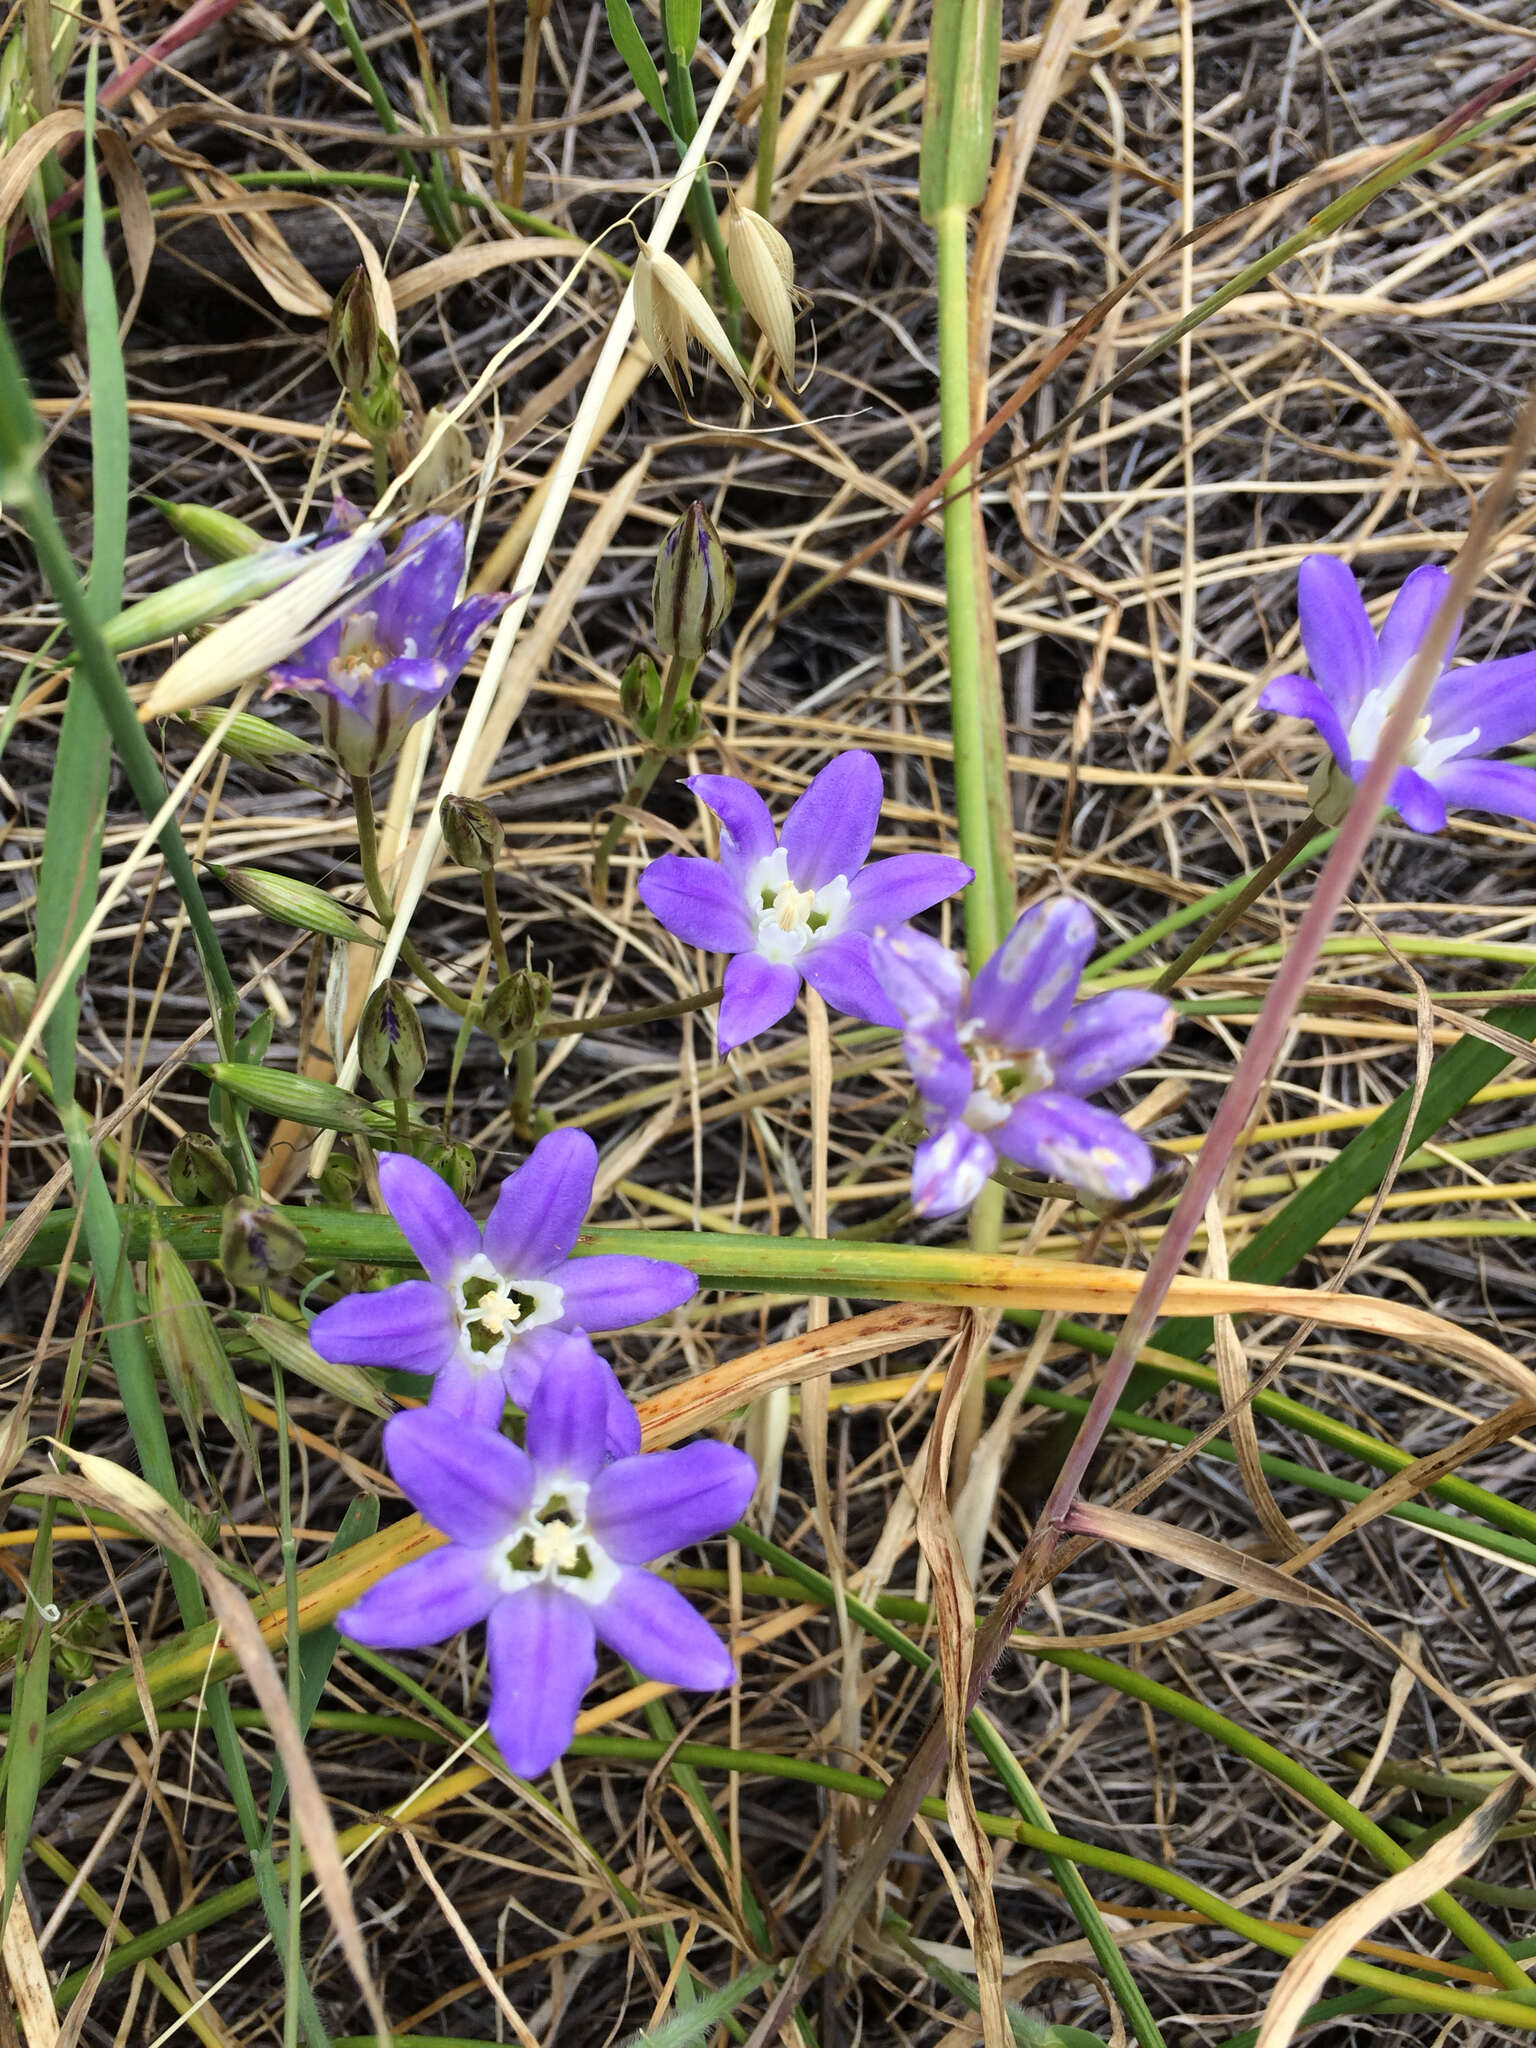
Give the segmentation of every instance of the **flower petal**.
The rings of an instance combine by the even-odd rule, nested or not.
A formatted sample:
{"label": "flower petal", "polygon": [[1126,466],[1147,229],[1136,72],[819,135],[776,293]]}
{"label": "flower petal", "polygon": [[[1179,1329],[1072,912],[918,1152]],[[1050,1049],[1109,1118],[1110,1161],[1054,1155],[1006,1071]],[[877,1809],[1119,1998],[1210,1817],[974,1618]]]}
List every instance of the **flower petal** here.
{"label": "flower petal", "polygon": [[439,1643],[487,1618],[500,1590],[487,1568],[486,1552],[453,1543],[397,1568],[336,1617],[339,1632],[366,1646],[379,1649],[413,1649]]}
{"label": "flower petal", "polygon": [[898,1028],[902,1023],[901,1015],[884,991],[874,973],[870,959],[870,940],[864,932],[852,931],[810,946],[800,957],[799,964],[803,977],[835,1011],[875,1024]]}
{"label": "flower petal", "polygon": [[793,965],[770,963],[754,952],[743,952],[733,957],[727,965],[717,1027],[718,1050],[722,1057],[777,1022],[792,1008],[800,987],[801,975]]}
{"label": "flower petal", "polygon": [[919,1143],[914,1153],[912,1179],[912,1201],[915,1214],[926,1217],[943,1217],[969,1209],[996,1166],[996,1148],[989,1137],[955,1120]]}
{"label": "flower petal", "polygon": [[1536,651],[1449,671],[1437,684],[1429,700],[1430,740],[1466,735],[1465,754],[1486,754],[1520,741],[1536,731]]}
{"label": "flower petal", "polygon": [[473,1428],[431,1407],[395,1414],[385,1425],[382,1438],[391,1475],[427,1522],[458,1543],[485,1548],[503,1539],[526,1511],[533,1493],[533,1467],[522,1449],[494,1430]]}
{"label": "flower petal", "polygon": [[597,1541],[620,1564],[641,1564],[724,1531],[740,1518],[750,1499],[758,1477],[752,1460],[739,1450],[707,1438],[679,1448],[624,1459],[606,1467],[593,1482],[587,1500],[587,1523]]}
{"label": "flower petal", "polygon": [[487,1650],[492,1690],[488,1716],[491,1731],[511,1771],[527,1780],[539,1777],[559,1758],[570,1742],[582,1696],[596,1674],[595,1630],[591,1610],[580,1600],[550,1585],[538,1584],[499,1600],[488,1617]]}
{"label": "flower petal", "polygon": [[504,1180],[483,1234],[486,1254],[498,1271],[510,1278],[539,1278],[551,1273],[570,1257],[590,1205],[598,1160],[596,1144],[585,1131],[561,1128],[542,1137],[522,1165]]}
{"label": "flower petal", "polygon": [[[1378,674],[1383,681],[1401,676],[1426,636],[1451,578],[1446,570],[1430,563],[1412,570],[1397,593],[1379,637]],[[1460,626],[1459,616],[1447,646],[1447,660],[1456,643]]]}
{"label": "flower petal", "polygon": [[1013,1160],[1100,1199],[1124,1201],[1139,1193],[1151,1180],[1155,1165],[1147,1145],[1114,1114],[1054,1088],[1026,1097],[995,1135],[1000,1150]]}
{"label": "flower petal", "polygon": [[[1409,828],[1422,834],[1434,834],[1443,830],[1447,824],[1446,804],[1442,791],[1411,768],[1402,767],[1395,774],[1388,790],[1388,801]],[[1436,783],[1441,783],[1441,776],[1436,776]]]}
{"label": "flower petal", "polygon": [[974,880],[974,870],[964,862],[948,856],[914,853],[878,860],[863,867],[850,879],[850,926],[870,932],[881,926],[896,926],[954,895]]}
{"label": "flower petal", "polygon": [[309,1341],[320,1356],[333,1363],[384,1366],[427,1374],[439,1372],[457,1353],[459,1333],[449,1298],[442,1288],[430,1282],[412,1280],[374,1292],[351,1294],[319,1312],[309,1326]]}
{"label": "flower petal", "polygon": [[438,654],[439,662],[449,675],[456,679],[486,626],[498,616],[510,600],[507,595],[472,595],[453,608],[445,622]]}
{"label": "flower petal", "polygon": [[1347,774],[1352,766],[1347,734],[1331,699],[1319,684],[1302,676],[1286,675],[1277,678],[1267,686],[1258,700],[1260,708],[1278,714],[1304,719],[1314,725],[1335,759]]}
{"label": "flower petal", "polygon": [[501,1372],[479,1370],[482,1361],[468,1362],[462,1354],[443,1367],[433,1381],[428,1404],[431,1410],[478,1429],[497,1430],[500,1425],[507,1398],[505,1382]]}
{"label": "flower petal", "polygon": [[602,1332],[626,1329],[667,1314],[697,1293],[698,1281],[690,1269],[670,1261],[613,1253],[600,1253],[569,1262],[559,1270],[558,1282],[564,1293],[562,1324],[567,1329]]}
{"label": "flower petal", "polygon": [[757,861],[774,851],[778,837],[768,808],[760,794],[740,778],[702,773],[687,779],[687,786],[720,819],[720,863],[727,873],[741,881]]}
{"label": "flower petal", "polygon": [[403,532],[384,576],[371,594],[378,644],[391,655],[436,656],[463,577],[465,554],[463,531],[456,521],[439,515],[416,521]]}
{"label": "flower petal", "polygon": [[616,1375],[583,1336],[568,1336],[560,1352],[547,1359],[536,1390],[528,1404],[524,1443],[542,1486],[552,1478],[586,1482],[592,1480],[603,1466],[609,1407]]}
{"label": "flower petal", "polygon": [[903,1050],[910,1071],[925,1104],[957,1117],[965,1110],[975,1085],[970,1059],[950,1018],[943,1017],[904,1033]]}
{"label": "flower petal", "polygon": [[1318,554],[1305,557],[1298,574],[1298,605],[1301,636],[1313,674],[1334,705],[1343,726],[1347,728],[1365,693],[1375,685],[1379,675],[1377,641],[1353,574],[1345,564],[1332,555]]}
{"label": "flower petal", "polygon": [[688,944],[713,952],[732,954],[748,950],[755,942],[755,929],[740,879],[726,872],[720,863],[696,857],[667,854],[650,863],[639,877],[638,892],[645,905],[666,929]]}
{"label": "flower petal", "polygon": [[1074,1007],[1048,1051],[1055,1086],[1078,1096],[1091,1095],[1155,1057],[1171,1036],[1176,1020],[1171,1004],[1164,998],[1143,990],[1121,989],[1096,996]]}
{"label": "flower petal", "polygon": [[1536,769],[1512,763],[1467,759],[1450,762],[1434,773],[1434,788],[1447,805],[1492,812],[1536,822]]}
{"label": "flower petal", "polygon": [[864,750],[850,750],[837,756],[815,776],[787,814],[779,838],[786,852],[789,877],[799,889],[819,889],[839,875],[851,880],[863,865],[873,839],[883,798],[883,781],[876,757]]}
{"label": "flower petal", "polygon": [[396,1152],[381,1152],[378,1162],[379,1185],[387,1206],[428,1278],[441,1283],[449,1279],[456,1264],[472,1258],[481,1248],[481,1230],[446,1182],[429,1167],[408,1155]]}
{"label": "flower petal", "polygon": [[959,956],[932,938],[908,927],[877,933],[871,940],[871,967],[908,1027],[922,1027],[939,1017],[955,1023],[965,1003],[970,980]]}
{"label": "flower petal", "polygon": [[646,1678],[703,1692],[732,1685],[736,1670],[728,1649],[704,1618],[677,1589],[649,1572],[632,1567],[624,1571],[609,1598],[593,1610],[598,1637]]}
{"label": "flower petal", "polygon": [[[589,1348],[585,1332],[545,1326],[517,1340],[506,1357],[503,1376],[507,1393],[525,1411],[529,1408],[547,1371],[559,1374],[564,1360]],[[614,1375],[610,1377],[605,1438],[606,1455],[611,1459],[635,1455],[641,1448],[640,1418]]]}
{"label": "flower petal", "polygon": [[1094,945],[1095,929],[1091,910],[1078,898],[1058,895],[1035,905],[1018,919],[1006,940],[975,976],[971,987],[970,1012],[1000,1044],[1020,1051],[1051,1043],[1069,1013],[1081,974]]}

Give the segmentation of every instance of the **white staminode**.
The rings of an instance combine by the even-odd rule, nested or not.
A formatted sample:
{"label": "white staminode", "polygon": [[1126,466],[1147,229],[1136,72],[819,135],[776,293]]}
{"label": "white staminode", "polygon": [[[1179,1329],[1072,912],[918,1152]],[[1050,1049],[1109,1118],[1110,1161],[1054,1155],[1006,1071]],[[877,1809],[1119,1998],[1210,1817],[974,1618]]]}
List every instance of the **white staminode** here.
{"label": "white staminode", "polygon": [[[1383,730],[1398,698],[1408,665],[1366,693],[1348,729],[1347,741],[1352,761],[1366,762],[1375,758]],[[1469,750],[1478,740],[1479,728],[1474,727],[1464,733],[1429,739],[1430,716],[1419,718],[1403,757],[1403,764],[1427,775]]]}
{"label": "white staminode", "polygon": [[781,846],[755,863],[747,878],[747,898],[756,922],[756,951],[771,964],[785,964],[794,960],[812,945],[835,936],[846,919],[851,897],[845,876],[839,875],[815,890],[801,888],[789,877],[786,852]]}
{"label": "white staminode", "polygon": [[[482,1252],[456,1265],[448,1286],[462,1338],[461,1353],[477,1374],[498,1370],[513,1342],[533,1330],[557,1322],[563,1311],[563,1289],[549,1281],[505,1275]],[[477,1280],[488,1284],[472,1302],[466,1299],[466,1286]],[[484,1349],[470,1343],[471,1336],[479,1336]]]}
{"label": "white staminode", "polygon": [[1048,1058],[1039,1050],[1017,1051],[996,1045],[987,1038],[980,1019],[971,1018],[959,1027],[958,1037],[970,1060],[974,1087],[961,1116],[969,1128],[985,1133],[1006,1122],[1022,1097],[1053,1085],[1054,1073]]}
{"label": "white staminode", "polygon": [[[586,1526],[587,1483],[556,1477],[540,1485],[527,1511],[492,1555],[489,1567],[500,1590],[513,1594],[540,1583],[551,1584],[589,1604],[600,1605],[612,1594],[622,1570]],[[513,1562],[520,1550],[526,1562]]]}

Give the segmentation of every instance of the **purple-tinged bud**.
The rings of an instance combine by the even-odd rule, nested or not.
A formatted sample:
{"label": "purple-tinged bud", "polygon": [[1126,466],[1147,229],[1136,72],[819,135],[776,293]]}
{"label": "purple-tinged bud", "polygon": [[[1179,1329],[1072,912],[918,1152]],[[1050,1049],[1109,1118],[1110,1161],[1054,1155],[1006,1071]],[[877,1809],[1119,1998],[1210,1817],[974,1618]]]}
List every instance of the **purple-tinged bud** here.
{"label": "purple-tinged bud", "polygon": [[302,1234],[274,1207],[251,1197],[239,1196],[225,1205],[221,1221],[219,1265],[233,1285],[256,1286],[294,1271],[304,1262],[308,1252]]}
{"label": "purple-tinged bud", "polygon": [[503,846],[505,828],[487,805],[475,799],[451,794],[442,798],[439,815],[444,842],[451,857],[462,867],[479,874],[493,874]]}
{"label": "purple-tinged bud", "polygon": [[211,1137],[203,1133],[187,1132],[178,1139],[168,1160],[167,1177],[172,1194],[179,1203],[189,1206],[221,1206],[233,1198],[238,1189],[233,1170],[220,1147]]}
{"label": "purple-tinged bud", "polygon": [[359,1065],[364,1076],[381,1096],[391,1100],[409,1099],[419,1083],[426,1067],[425,1039],[420,1020],[402,984],[393,980],[384,982],[369,996],[361,1017],[357,1039]]}
{"label": "purple-tinged bud", "polygon": [[664,655],[698,661],[708,649],[731,611],[735,593],[735,572],[719,536],[703,505],[695,500],[665,538],[657,556],[653,587],[653,617],[655,642]]}

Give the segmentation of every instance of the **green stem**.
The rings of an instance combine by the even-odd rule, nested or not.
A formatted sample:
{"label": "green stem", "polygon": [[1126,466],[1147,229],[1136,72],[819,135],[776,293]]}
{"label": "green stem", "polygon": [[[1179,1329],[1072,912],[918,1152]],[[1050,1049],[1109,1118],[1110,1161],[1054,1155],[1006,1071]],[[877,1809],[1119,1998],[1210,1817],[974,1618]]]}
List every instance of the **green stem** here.
{"label": "green stem", "polygon": [[764,84],[759,116],[758,152],[755,170],[754,209],[765,219],[770,218],[778,139],[783,97],[788,33],[794,0],[774,0],[774,8],[764,40]]}
{"label": "green stem", "polygon": [[531,1040],[516,1048],[514,1091],[511,1113],[514,1131],[520,1136],[526,1137],[532,1134],[534,1123],[534,1098],[537,1074],[537,1041]]}
{"label": "green stem", "polygon": [[1291,832],[1282,844],[1257,870],[1253,871],[1201,932],[1151,983],[1153,993],[1167,994],[1241,916],[1278,879],[1302,861],[1318,836],[1318,821],[1309,813]]}
{"label": "green stem", "polygon": [[[1090,981],[1180,932],[1203,917],[1213,915],[1247,888],[1251,876],[1243,874],[1216,890],[1206,893],[1106,951],[1090,963],[1084,973],[1084,981]],[[1331,847],[1336,836],[1336,828],[1319,833],[1302,851],[1295,864],[1299,868],[1317,859]]]}
{"label": "green stem", "polygon": [[541,1038],[589,1035],[596,1032],[631,1027],[682,1016],[707,1008],[720,1001],[723,995],[723,985],[717,984],[697,994],[668,1002],[626,1011],[604,1012],[588,1018],[568,1018],[545,1021],[538,1030]]}
{"label": "green stem", "polygon": [[[696,174],[688,198],[688,214],[697,239],[708,251],[718,284],[728,338],[739,356],[741,348],[740,319],[741,298],[734,284],[707,170],[701,168]],[[672,47],[669,36],[664,85],[673,131],[680,155],[686,152],[698,129],[698,113],[689,64]],[[663,6],[664,21],[668,10]]]}
{"label": "green stem", "polygon": [[498,978],[503,981],[510,980],[513,972],[507,952],[497,900],[494,874],[488,870],[481,874],[482,898],[489,940]]}
{"label": "green stem", "polygon": [[[359,859],[370,900],[381,926],[388,932],[394,922],[394,907],[380,869],[376,823],[370,784],[365,776],[351,776],[350,784],[358,837]],[[411,939],[404,938],[399,949],[401,959],[437,1000],[457,1016],[465,1017],[471,1007],[466,999],[448,987],[430,968]]]}
{"label": "green stem", "polygon": [[643,802],[669,756],[676,704],[690,692],[699,661],[672,654],[668,660],[650,742],[595,850],[592,875],[592,896],[599,908],[607,902],[610,863],[629,823],[623,812]]}

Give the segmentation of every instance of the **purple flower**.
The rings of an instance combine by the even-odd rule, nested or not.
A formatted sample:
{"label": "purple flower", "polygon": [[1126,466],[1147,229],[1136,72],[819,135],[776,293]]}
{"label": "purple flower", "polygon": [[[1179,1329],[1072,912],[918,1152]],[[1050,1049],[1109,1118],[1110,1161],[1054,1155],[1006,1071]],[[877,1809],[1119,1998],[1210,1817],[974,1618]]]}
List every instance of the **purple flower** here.
{"label": "purple flower", "polygon": [[734,956],[726,969],[717,1040],[722,1055],[779,1021],[791,1007],[804,980],[835,1009],[874,1023],[895,1026],[901,1021],[870,968],[870,933],[882,926],[900,924],[956,892],[972,880],[972,870],[956,858],[925,854],[903,854],[866,865],[884,793],[879,766],[872,754],[856,749],[838,756],[814,777],[776,832],[764,799],[744,781],[722,775],[695,775],[687,784],[721,820],[719,860],[665,854],[649,865],[638,882],[641,898],[663,925],[689,945]]}
{"label": "purple flower", "polygon": [[[270,670],[270,687],[311,693],[317,698],[325,744],[345,773],[367,777],[396,754],[409,728],[444,701],[481,632],[508,600],[500,596],[471,596],[455,604],[465,565],[464,533],[453,519],[431,516],[408,527],[387,563],[381,543],[371,545],[359,564],[357,586],[329,620],[294,656]],[[357,522],[356,511],[340,499],[319,542],[324,546]]]}
{"label": "purple flower", "polygon": [[[1357,784],[1366,772],[1414,655],[1421,646],[1451,578],[1437,565],[1420,566],[1404,580],[1378,636],[1347,566],[1328,555],[1305,558],[1298,575],[1299,631],[1315,680],[1289,674],[1273,681],[1258,700],[1264,709],[1306,719],[1315,725],[1344,775]],[[1410,829],[1427,834],[1444,829],[1449,805],[1499,812],[1536,822],[1536,769],[1480,758],[1536,732],[1536,652],[1441,671],[1389,792],[1389,801]]]}
{"label": "purple flower", "polygon": [[371,1648],[402,1649],[434,1645],[483,1620],[487,1623],[491,1730],[510,1768],[523,1778],[537,1778],[565,1751],[582,1696],[595,1674],[598,1639],[653,1680],[700,1691],[728,1686],[735,1675],[730,1653],[684,1595],[640,1565],[729,1528],[743,1513],[755,1485],[755,1467],[742,1452],[712,1440],[605,1463],[604,1438],[613,1374],[595,1352],[579,1365],[540,1386],[527,1411],[526,1450],[494,1431],[465,1425],[431,1408],[393,1416],[384,1430],[391,1475],[426,1521],[449,1538],[446,1546],[391,1573],[337,1618],[340,1631]]}
{"label": "purple flower", "polygon": [[1084,903],[1059,896],[1028,909],[973,981],[956,955],[917,931],[877,934],[871,959],[885,991],[903,1018],[905,1055],[925,1108],[930,1131],[913,1156],[913,1206],[919,1215],[944,1216],[970,1207],[1001,1155],[1099,1198],[1125,1201],[1150,1181],[1154,1165],[1147,1145],[1116,1116],[1083,1100],[1154,1056],[1170,1035],[1175,1017],[1163,997],[1125,988],[1073,1003],[1094,939],[1094,919]]}
{"label": "purple flower", "polygon": [[522,1166],[504,1181],[483,1231],[436,1172],[405,1154],[381,1153],[378,1178],[386,1201],[427,1277],[345,1297],[313,1318],[309,1339],[321,1356],[334,1362],[391,1367],[435,1376],[431,1405],[483,1428],[497,1425],[507,1396],[525,1408],[548,1372],[558,1379],[590,1350],[580,1332],[620,1330],[669,1312],[695,1294],[697,1278],[679,1264],[610,1253],[574,1259],[570,1256],[591,1202],[598,1153],[588,1134],[570,1128],[545,1135]]}

